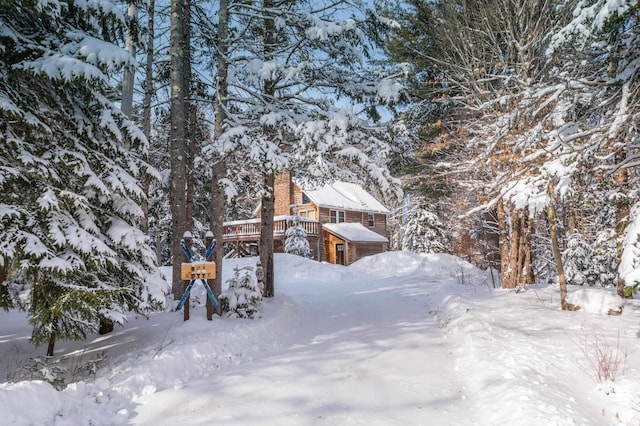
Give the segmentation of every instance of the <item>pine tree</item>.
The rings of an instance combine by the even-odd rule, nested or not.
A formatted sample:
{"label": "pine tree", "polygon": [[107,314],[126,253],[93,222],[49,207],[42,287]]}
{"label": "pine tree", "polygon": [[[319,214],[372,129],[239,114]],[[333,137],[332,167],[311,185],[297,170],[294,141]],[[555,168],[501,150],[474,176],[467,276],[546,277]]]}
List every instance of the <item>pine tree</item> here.
{"label": "pine tree", "polygon": [[220,300],[222,311],[227,313],[228,317],[249,318],[253,319],[258,312],[262,299],[262,291],[259,287],[254,275],[246,269],[241,277],[239,268],[235,268],[233,277],[228,282],[228,290],[221,293]]}
{"label": "pine tree", "polygon": [[594,257],[590,246],[584,240],[580,234],[576,233],[569,236],[567,243],[567,248],[563,253],[563,261],[567,284],[576,285],[592,286],[595,284],[592,280],[591,270],[594,262]]}
{"label": "pine tree", "polygon": [[300,222],[301,218],[300,216],[293,216],[289,219],[292,226],[287,229],[285,235],[286,239],[284,249],[286,253],[300,256],[308,258],[311,257],[311,251],[307,237],[307,232]]}
{"label": "pine tree", "polygon": [[113,44],[124,31],[125,20],[109,2],[93,3],[51,0],[37,3],[18,0],[0,2],[0,50],[4,58],[0,63],[0,254],[0,285],[4,288],[20,283],[27,285],[30,292],[28,308],[33,329],[32,340],[37,344],[48,342],[47,354],[52,356],[56,339],[80,339],[97,330],[100,318],[122,324],[127,310],[144,313],[159,307],[164,297],[157,284],[161,282],[154,255],[138,225],[143,215],[139,205],[144,196],[138,182],[149,168],[138,156],[146,150],[146,138],[105,96],[110,90],[108,70],[118,69],[132,60],[125,50]]}
{"label": "pine tree", "polygon": [[401,249],[421,253],[436,253],[445,252],[448,241],[444,230],[444,226],[437,215],[425,208],[423,203],[418,203],[409,214],[407,221],[402,227]]}

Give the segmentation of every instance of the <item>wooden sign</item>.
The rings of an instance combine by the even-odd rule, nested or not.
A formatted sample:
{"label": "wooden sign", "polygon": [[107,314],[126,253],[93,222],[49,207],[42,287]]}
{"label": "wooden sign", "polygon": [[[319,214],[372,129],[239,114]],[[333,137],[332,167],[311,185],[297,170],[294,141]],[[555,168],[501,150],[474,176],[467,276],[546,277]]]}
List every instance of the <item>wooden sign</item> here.
{"label": "wooden sign", "polygon": [[205,279],[206,280],[211,279],[215,279],[216,275],[216,266],[215,262],[196,262],[192,263],[181,263],[181,279],[186,281],[195,280]]}

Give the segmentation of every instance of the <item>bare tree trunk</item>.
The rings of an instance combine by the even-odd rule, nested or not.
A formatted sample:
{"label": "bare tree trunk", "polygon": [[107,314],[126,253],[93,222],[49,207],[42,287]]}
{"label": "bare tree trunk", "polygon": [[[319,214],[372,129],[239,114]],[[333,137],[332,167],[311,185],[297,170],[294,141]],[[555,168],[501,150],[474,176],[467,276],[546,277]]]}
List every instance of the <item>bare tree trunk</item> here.
{"label": "bare tree trunk", "polygon": [[57,334],[57,329],[56,325],[53,325],[52,330],[50,331],[47,349],[46,356],[51,357],[55,356],[54,355],[54,351]]}
{"label": "bare tree trunk", "polygon": [[[150,142],[151,135],[151,104],[153,93],[153,72],[154,50],[154,43],[155,33],[154,28],[155,6],[155,0],[149,0],[148,13],[148,32],[146,56],[145,82],[144,89],[142,131]],[[149,233],[149,196],[150,182],[148,177],[145,177],[142,183],[142,186],[146,197],[143,199],[142,208],[144,216],[141,225],[141,230],[145,233]],[[158,247],[155,252],[159,252]],[[157,261],[160,262],[159,255]]]}
{"label": "bare tree trunk", "polygon": [[186,119],[185,123],[187,151],[186,174],[186,208],[185,229],[193,231],[193,217],[195,190],[195,159],[197,152],[197,139],[196,104],[191,100],[192,90],[192,84],[191,47],[191,0],[184,0],[184,23],[183,28],[184,38],[184,42],[187,47],[184,57],[184,85],[187,89],[186,102]]}
{"label": "bare tree trunk", "polygon": [[[127,66],[124,70],[122,86],[122,90],[121,111],[130,119],[131,119],[133,107],[133,96],[134,88],[135,66]],[[138,10],[135,1],[129,0],[127,14],[127,18],[129,22],[125,42],[125,49],[135,58],[136,54],[136,50],[131,29],[132,24],[137,18]]]}
{"label": "bare tree trunk", "polygon": [[552,248],[556,264],[559,279],[561,300],[561,306],[562,310],[573,310],[566,300],[567,294],[567,287],[561,254],[559,244],[557,229],[557,224],[554,205],[550,202],[547,210]]}
{"label": "bare tree trunk", "polygon": [[499,242],[500,260],[500,264],[502,287],[505,287],[505,278],[509,273],[509,228],[503,199],[498,203],[497,210],[497,216],[499,231]]}
{"label": "bare tree trunk", "polygon": [[[624,233],[629,222],[630,207],[626,198],[620,197],[623,198],[616,202],[616,210],[615,225],[616,235],[620,241]],[[614,180],[620,191],[628,187],[628,170],[625,168],[621,168],[616,171]],[[624,289],[626,285],[624,280],[618,273],[617,289],[617,293],[620,297],[625,298],[625,293]],[[622,152],[616,156],[616,161],[619,163],[625,160],[626,155]],[[617,265],[620,265],[621,257],[623,251],[621,246],[618,251]]]}
{"label": "bare tree trunk", "polygon": [[[260,248],[260,260],[265,272],[264,286],[264,297],[274,297],[274,280],[273,259],[274,243],[273,239],[274,223],[274,190],[275,176],[273,170],[266,170],[263,179],[263,189],[265,193],[262,198],[261,225]],[[275,22],[271,14],[274,7],[274,0],[263,0],[263,40],[264,60],[268,61],[273,59],[276,45],[275,33],[276,35]],[[263,95],[268,99],[272,99],[275,94],[276,81],[271,80],[264,81]],[[265,131],[269,134],[269,128]]]}
{"label": "bare tree trunk", "polygon": [[519,255],[521,244],[520,238],[521,236],[521,230],[518,212],[512,208],[511,211],[511,226],[509,238],[508,264],[506,272],[503,273],[503,288],[514,288],[518,286],[520,271],[520,259]]}
{"label": "bare tree trunk", "polygon": [[274,279],[273,262],[274,240],[274,212],[275,206],[273,192],[275,178],[272,170],[263,179],[263,185],[266,191],[272,191],[267,193],[262,197],[261,204],[261,224],[260,247],[260,261],[265,272],[264,285],[264,297],[274,297]]}
{"label": "bare tree trunk", "polygon": [[[217,270],[216,277],[212,284],[213,295],[219,296],[222,290],[222,279],[224,246],[223,239],[224,233],[225,195],[219,183],[226,175],[226,165],[221,157],[217,154],[212,165],[211,200],[210,212],[211,211],[210,227],[218,241],[218,246],[214,252],[213,257]],[[215,114],[214,137],[217,141],[224,131],[228,90],[228,84],[227,80],[228,74],[228,45],[228,0],[220,0],[218,17],[217,60],[217,80]]]}
{"label": "bare tree trunk", "polygon": [[525,257],[523,269],[524,273],[524,284],[533,284],[535,281],[535,277],[533,267],[532,268],[533,257],[531,249],[531,243],[534,230],[534,221],[530,217],[527,221],[526,235],[525,246]]}
{"label": "bare tree trunk", "polygon": [[518,286],[525,286],[533,282],[533,272],[531,266],[531,235],[530,230],[532,223],[526,212],[520,212],[511,206],[510,215],[510,219],[508,222],[504,201],[501,201],[496,208],[499,228],[499,240],[501,263],[502,288],[515,288]]}
{"label": "bare tree trunk", "polygon": [[182,291],[182,284],[180,280],[180,265],[183,254],[179,243],[182,238],[187,220],[186,213],[186,168],[188,152],[185,127],[187,119],[187,103],[189,87],[185,87],[185,55],[187,54],[184,36],[184,23],[185,5],[184,0],[171,0],[171,20],[170,43],[171,69],[170,120],[171,124],[170,135],[170,160],[171,172],[170,195],[170,205],[172,217],[172,247],[173,269],[172,292],[175,298],[180,298]]}
{"label": "bare tree trunk", "polygon": [[525,227],[526,220],[525,216],[516,211],[518,233],[519,233],[517,244],[518,244],[517,255],[516,269],[517,273],[514,278],[516,280],[515,285],[516,287],[520,286],[524,286],[525,282],[525,274],[524,267],[526,255],[526,225]]}

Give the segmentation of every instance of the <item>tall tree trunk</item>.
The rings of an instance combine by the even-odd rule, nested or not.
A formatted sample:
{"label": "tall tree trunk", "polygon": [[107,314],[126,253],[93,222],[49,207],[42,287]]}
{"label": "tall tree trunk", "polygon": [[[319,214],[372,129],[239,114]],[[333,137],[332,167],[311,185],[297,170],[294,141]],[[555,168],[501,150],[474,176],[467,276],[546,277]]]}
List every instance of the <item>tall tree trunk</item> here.
{"label": "tall tree trunk", "polygon": [[523,269],[524,273],[524,285],[528,284],[532,284],[535,282],[535,278],[534,271],[532,266],[533,258],[531,247],[531,244],[534,231],[534,222],[532,218],[527,219],[527,221],[525,247],[525,256]]}
{"label": "tall tree trunk", "polygon": [[508,237],[509,245],[507,268],[503,273],[503,288],[515,288],[518,284],[520,272],[520,258],[519,256],[521,244],[520,238],[521,234],[521,226],[517,210],[511,208],[510,232]]}
{"label": "tall tree trunk", "polygon": [[171,172],[170,195],[170,206],[172,217],[172,245],[171,250],[173,261],[173,269],[172,292],[175,298],[180,298],[182,291],[182,283],[180,279],[180,266],[183,254],[179,243],[182,238],[187,220],[186,213],[186,166],[188,153],[185,126],[187,119],[187,101],[189,88],[185,86],[185,61],[186,49],[184,35],[184,25],[185,5],[184,0],[171,0],[171,19],[170,42],[171,69],[170,116],[171,127],[170,132],[170,160]]}
{"label": "tall tree trunk", "polygon": [[559,279],[561,300],[561,306],[562,310],[570,310],[571,306],[566,300],[567,294],[567,287],[559,243],[557,228],[557,222],[553,202],[550,202],[547,210],[550,232],[551,243]]}
{"label": "tall tree trunk", "polygon": [[[130,120],[132,116],[135,69],[135,66],[127,66],[124,70],[122,86],[122,93],[121,110]],[[132,27],[137,19],[137,7],[134,1],[129,0],[127,15],[127,19],[129,23],[125,40],[125,49],[135,58],[136,54],[136,50],[132,31]]]}
{"label": "tall tree trunk", "polygon": [[[626,197],[621,197],[616,202],[615,228],[618,241],[622,241],[622,238],[629,222],[630,206]],[[624,192],[628,187],[628,170],[625,168],[621,168],[616,171],[614,180],[619,191]],[[624,289],[626,284],[623,278],[618,273],[617,286],[617,293],[620,297],[625,298],[625,294]],[[626,155],[623,151],[616,155],[616,162],[619,164],[626,159]],[[617,265],[620,265],[623,248],[619,246],[617,260]]]}
{"label": "tall tree trunk", "polygon": [[[274,186],[275,180],[274,169],[264,170],[263,185],[264,194],[262,198],[261,225],[260,248],[260,256],[261,264],[265,271],[264,288],[264,297],[274,297],[274,280],[273,259],[274,243],[273,239],[274,223]],[[272,11],[274,8],[274,0],[263,0],[263,50],[265,62],[273,59],[276,45],[276,33],[275,22],[272,16]],[[263,94],[268,103],[275,95],[275,90],[276,82],[272,80],[266,80],[264,83]],[[265,130],[267,134],[272,133],[269,128]]]}
{"label": "tall tree trunk", "polygon": [[275,295],[274,282],[273,257],[274,245],[274,212],[275,208],[273,188],[275,179],[273,171],[267,173],[263,180],[263,185],[266,192],[261,201],[261,224],[260,247],[260,261],[265,272],[263,297],[272,297]]}
{"label": "tall tree trunk", "polygon": [[[154,27],[155,5],[155,0],[149,0],[148,11],[148,33],[146,55],[146,62],[144,90],[142,130],[149,141],[151,137],[151,104],[153,93],[153,72],[154,50],[154,42],[155,34]],[[149,195],[150,183],[149,178],[145,176],[142,183],[143,190],[145,194],[142,204],[142,208],[144,216],[141,225],[141,230],[145,233],[149,233]],[[159,252],[158,247],[156,247],[156,252]],[[148,161],[148,154],[145,159]],[[160,262],[159,256],[157,261]]]}
{"label": "tall tree trunk", "polygon": [[503,288],[515,288],[519,286],[525,286],[533,282],[533,273],[531,267],[531,240],[530,229],[531,223],[526,212],[520,212],[510,205],[510,218],[508,221],[504,200],[497,205],[497,212],[500,234],[501,275]]}
{"label": "tall tree trunk", "polygon": [[192,83],[191,44],[191,0],[184,0],[184,23],[183,27],[184,39],[184,45],[187,46],[184,57],[184,85],[187,89],[186,102],[186,119],[185,123],[187,151],[186,174],[186,199],[185,228],[191,232],[193,229],[193,217],[195,190],[195,159],[197,152],[197,136],[196,107],[195,102],[192,102]]}
{"label": "tall tree trunk", "polygon": [[[223,237],[224,233],[225,195],[219,183],[226,175],[226,165],[220,156],[216,155],[212,164],[211,201],[210,209],[211,213],[210,227],[218,241],[218,247],[214,250],[213,259],[216,264],[217,271],[215,280],[213,281],[212,288],[214,295],[219,296],[222,290],[222,277],[224,248]],[[218,139],[224,131],[228,90],[228,57],[228,0],[220,0],[217,46],[217,78],[214,131],[214,140]]]}
{"label": "tall tree trunk", "polygon": [[505,288],[505,278],[509,273],[509,227],[505,210],[504,201],[500,200],[497,206],[497,215],[499,234],[500,269],[501,274],[502,287]]}

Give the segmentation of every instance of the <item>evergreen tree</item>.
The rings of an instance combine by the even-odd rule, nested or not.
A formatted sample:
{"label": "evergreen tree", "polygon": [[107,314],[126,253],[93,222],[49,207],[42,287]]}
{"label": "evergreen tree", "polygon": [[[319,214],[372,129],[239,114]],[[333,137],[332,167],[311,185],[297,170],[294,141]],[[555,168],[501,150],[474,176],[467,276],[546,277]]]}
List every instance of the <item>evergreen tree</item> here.
{"label": "evergreen tree", "polygon": [[395,183],[384,163],[389,152],[386,127],[371,124],[364,112],[354,110],[349,103],[355,99],[372,118],[378,116],[376,106],[397,101],[401,95],[401,87],[392,71],[376,64],[372,58],[376,32],[388,22],[371,13],[366,15],[360,1],[349,3],[350,10],[341,2],[324,4],[321,8],[313,1],[281,1],[264,0],[260,5],[238,3],[230,7],[230,27],[242,27],[230,33],[243,37],[230,39],[227,45],[232,47],[228,57],[229,91],[227,114],[228,128],[217,141],[215,149],[224,154],[242,153],[242,168],[259,171],[261,207],[261,260],[265,270],[265,296],[273,296],[273,175],[286,169],[298,178],[317,181],[326,179],[363,180],[376,185],[383,192],[394,192]]}
{"label": "evergreen tree", "polygon": [[590,246],[584,240],[580,234],[576,233],[569,236],[566,249],[563,254],[563,261],[567,284],[576,285],[592,286],[595,284],[592,279],[591,269],[594,263],[594,257]]}
{"label": "evergreen tree", "polygon": [[0,285],[4,290],[18,283],[25,284],[30,292],[28,307],[34,329],[32,339],[37,344],[48,342],[47,354],[52,356],[56,339],[82,339],[90,332],[95,332],[101,319],[123,324],[127,310],[144,313],[159,307],[164,297],[157,285],[161,282],[154,255],[138,225],[143,216],[139,202],[145,197],[138,182],[149,169],[139,156],[146,148],[146,138],[113,104],[105,95],[110,92],[109,72],[132,62],[130,55],[114,44],[124,32],[125,19],[110,2],[82,2],[51,0],[44,2],[9,0],[0,4],[0,134]]}
{"label": "evergreen tree", "polygon": [[308,258],[311,257],[311,251],[307,237],[307,232],[300,222],[300,216],[292,216],[290,219],[292,226],[287,229],[285,235],[286,239],[284,249],[286,253],[292,254]]}
{"label": "evergreen tree", "polygon": [[425,207],[424,203],[417,203],[409,214],[407,221],[402,227],[401,249],[411,251],[418,253],[436,253],[445,252],[448,242],[444,229],[444,225],[436,215]]}
{"label": "evergreen tree", "polygon": [[240,268],[235,268],[233,277],[228,282],[228,290],[221,293],[220,300],[222,311],[227,313],[228,316],[239,318],[249,318],[253,319],[258,312],[262,299],[262,291],[259,286],[254,274],[251,274],[249,270],[245,270],[243,275],[240,277]]}

